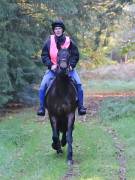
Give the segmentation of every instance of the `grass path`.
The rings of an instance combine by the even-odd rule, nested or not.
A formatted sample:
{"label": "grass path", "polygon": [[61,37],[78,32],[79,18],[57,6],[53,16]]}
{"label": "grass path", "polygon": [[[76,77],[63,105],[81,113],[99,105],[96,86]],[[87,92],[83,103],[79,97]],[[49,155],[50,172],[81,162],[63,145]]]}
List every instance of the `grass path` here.
{"label": "grass path", "polygon": [[18,180],[34,180],[50,180],[57,179],[55,180],[64,179],[84,179],[101,180],[107,179],[109,180],[112,176],[112,180],[117,179],[118,164],[115,158],[113,143],[111,139],[103,129],[99,122],[93,119],[88,122],[83,122],[78,119],[76,121],[75,129],[73,134],[74,140],[73,146],[74,154],[74,159],[75,163],[73,167],[69,169],[66,162],[66,148],[64,148],[64,152],[62,156],[57,156],[55,152],[51,148],[51,129],[48,120],[44,122],[40,123],[35,122],[36,118],[32,109],[28,109],[16,115],[10,115],[4,118],[0,123],[0,140],[1,138],[0,147],[0,179],[5,180],[13,179]]}
{"label": "grass path", "polygon": [[[47,116],[45,121],[37,121],[34,109],[26,109],[17,114],[10,114],[2,118],[0,125],[0,179],[5,180],[13,179],[18,180],[54,180],[52,179],[61,180],[69,180],[67,179],[80,180],[86,179],[93,180],[135,180],[134,155],[134,150],[135,146],[134,139],[135,130],[134,115],[134,106],[135,102],[133,98],[124,100],[120,99],[105,99],[102,103],[101,99],[96,100],[94,96],[91,98],[87,98],[88,110],[88,114],[83,117],[77,117],[76,120],[75,129],[73,135],[74,140],[73,144],[74,158],[74,166],[69,167],[66,162],[66,148],[64,148],[64,152],[62,156],[58,156],[51,148],[51,129]],[[101,108],[98,107],[100,103]]]}
{"label": "grass path", "polygon": [[[96,118],[99,122],[99,124],[102,124],[102,127],[112,139],[113,144],[115,148],[116,158],[118,162],[119,166],[118,177],[119,180],[126,180],[126,159],[124,145],[118,134],[115,129],[113,129],[109,124],[105,124],[107,123],[101,121],[100,117],[97,116]],[[103,99],[107,97],[120,97],[115,93],[112,94],[108,93],[107,96],[103,92],[101,97],[101,94],[98,97],[97,95],[88,97],[87,100],[87,115],[86,115],[84,120],[83,121],[85,122],[89,120],[89,116],[91,113],[93,117],[93,115],[92,111],[93,111],[97,114],[94,115],[97,115],[100,107],[99,98],[101,101],[101,98]],[[122,93],[118,93],[122,96],[124,94]],[[90,102],[92,103],[88,103],[88,101]]]}
{"label": "grass path", "polygon": [[126,158],[125,154],[124,145],[120,139],[116,131],[117,130],[115,130],[111,127],[105,127],[105,129],[112,138],[113,140],[114,145],[116,150],[116,154],[117,160],[119,164],[119,170],[118,175],[119,173],[119,179],[122,180],[126,180]]}
{"label": "grass path", "polygon": [[102,122],[106,128],[106,129],[110,135],[111,135],[114,142],[114,144],[117,150],[117,157],[119,164],[120,169],[119,170],[119,179],[122,176],[123,179],[131,180],[135,180],[135,169],[134,165],[135,159],[135,150],[134,152],[135,145],[134,141],[135,135],[135,125],[134,121],[135,117],[135,97],[115,97],[111,98],[107,98],[102,101],[101,100],[101,105],[99,117],[102,119]]}

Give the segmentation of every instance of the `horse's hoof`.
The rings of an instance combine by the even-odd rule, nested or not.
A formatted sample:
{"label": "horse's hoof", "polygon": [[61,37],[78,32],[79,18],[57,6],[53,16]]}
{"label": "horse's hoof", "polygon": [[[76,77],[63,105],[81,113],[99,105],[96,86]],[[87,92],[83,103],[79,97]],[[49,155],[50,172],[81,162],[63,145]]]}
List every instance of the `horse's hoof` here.
{"label": "horse's hoof", "polygon": [[68,160],[68,162],[67,162],[69,166],[73,165],[73,160]]}
{"label": "horse's hoof", "polygon": [[57,154],[62,154],[63,153],[62,149],[58,149],[60,150],[57,150]]}
{"label": "horse's hoof", "polygon": [[63,148],[66,144],[67,143],[66,140],[61,140],[61,145]]}
{"label": "horse's hoof", "polygon": [[52,143],[52,148],[55,150],[57,150],[57,145],[54,143]]}

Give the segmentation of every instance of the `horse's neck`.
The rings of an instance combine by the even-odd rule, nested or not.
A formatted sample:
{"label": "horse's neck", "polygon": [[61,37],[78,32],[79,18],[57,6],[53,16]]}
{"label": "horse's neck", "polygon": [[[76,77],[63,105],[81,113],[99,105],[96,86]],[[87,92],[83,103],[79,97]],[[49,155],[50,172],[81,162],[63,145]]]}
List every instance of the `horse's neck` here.
{"label": "horse's neck", "polygon": [[57,91],[62,92],[64,92],[68,90],[69,84],[69,80],[70,82],[68,75],[66,76],[67,75],[63,76],[60,76],[56,77],[56,87]]}

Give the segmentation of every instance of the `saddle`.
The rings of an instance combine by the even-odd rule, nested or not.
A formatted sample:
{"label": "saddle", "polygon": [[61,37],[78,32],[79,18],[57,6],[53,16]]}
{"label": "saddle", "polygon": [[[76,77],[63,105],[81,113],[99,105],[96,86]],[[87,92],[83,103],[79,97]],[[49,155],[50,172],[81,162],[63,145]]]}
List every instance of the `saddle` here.
{"label": "saddle", "polygon": [[[55,76],[54,78],[50,79],[50,80],[47,86],[48,86],[46,92],[45,97],[46,97],[48,93],[54,82],[56,78]],[[78,101],[78,96],[77,93],[78,95],[77,90],[77,85],[76,81],[71,78],[70,79],[71,83],[73,86],[75,90],[76,94],[76,101]]]}

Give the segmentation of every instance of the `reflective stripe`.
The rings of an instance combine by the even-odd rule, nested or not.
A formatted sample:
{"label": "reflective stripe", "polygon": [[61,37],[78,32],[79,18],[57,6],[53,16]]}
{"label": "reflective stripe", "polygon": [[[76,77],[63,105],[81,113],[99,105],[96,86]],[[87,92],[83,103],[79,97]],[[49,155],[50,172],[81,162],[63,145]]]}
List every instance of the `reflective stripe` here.
{"label": "reflective stripe", "polygon": [[[55,40],[55,35],[51,35],[50,51],[51,62],[54,64],[57,64],[57,55],[58,51],[57,46]],[[66,38],[65,42],[61,47],[62,49],[67,48],[69,47],[70,43],[70,39],[67,35]]]}

